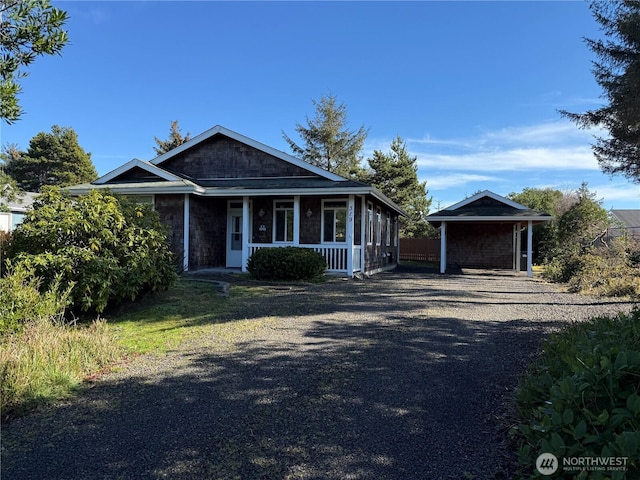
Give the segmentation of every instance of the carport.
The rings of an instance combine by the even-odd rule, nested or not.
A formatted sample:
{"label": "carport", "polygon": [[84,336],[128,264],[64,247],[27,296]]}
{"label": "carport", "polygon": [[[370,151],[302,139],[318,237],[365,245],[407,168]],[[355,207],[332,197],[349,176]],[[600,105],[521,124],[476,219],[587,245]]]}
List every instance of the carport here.
{"label": "carport", "polygon": [[522,247],[522,233],[526,228],[526,269],[528,277],[532,277],[532,230],[534,225],[552,220],[551,215],[533,210],[492,192],[485,190],[447,208],[427,216],[427,220],[440,230],[441,242],[440,273],[446,273],[448,268],[511,269],[521,271]]}

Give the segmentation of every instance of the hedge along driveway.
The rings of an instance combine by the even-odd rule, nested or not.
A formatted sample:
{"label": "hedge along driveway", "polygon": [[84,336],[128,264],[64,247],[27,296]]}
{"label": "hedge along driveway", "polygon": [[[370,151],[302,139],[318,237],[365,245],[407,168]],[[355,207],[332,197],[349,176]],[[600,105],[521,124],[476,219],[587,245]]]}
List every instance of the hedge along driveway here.
{"label": "hedge along driveway", "polygon": [[544,334],[565,322],[632,308],[630,304],[560,293],[551,286],[518,276],[472,274],[448,277],[414,270],[383,273],[364,281],[335,279],[322,284],[272,286],[263,296],[251,297],[222,323],[208,326],[203,333],[162,356],[145,356],[102,378],[79,397],[50,411],[19,419],[2,428],[2,478],[21,479],[161,479],[410,479],[511,478],[513,457],[507,448],[504,417],[516,382]]}

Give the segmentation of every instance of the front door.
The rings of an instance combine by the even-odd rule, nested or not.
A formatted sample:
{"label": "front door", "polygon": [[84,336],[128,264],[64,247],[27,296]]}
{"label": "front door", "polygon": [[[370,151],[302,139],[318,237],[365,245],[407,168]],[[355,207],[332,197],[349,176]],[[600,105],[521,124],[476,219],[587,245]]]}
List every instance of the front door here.
{"label": "front door", "polygon": [[242,229],[243,225],[243,211],[241,202],[230,202],[229,204],[227,216],[227,237],[226,260],[226,268],[242,268],[242,255],[243,233]]}

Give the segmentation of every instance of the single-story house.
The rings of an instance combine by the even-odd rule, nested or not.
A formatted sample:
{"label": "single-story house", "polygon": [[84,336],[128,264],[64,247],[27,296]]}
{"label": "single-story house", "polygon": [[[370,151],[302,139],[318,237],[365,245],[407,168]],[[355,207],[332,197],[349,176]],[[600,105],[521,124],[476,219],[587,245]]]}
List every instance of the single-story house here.
{"label": "single-story house", "polygon": [[329,271],[351,276],[359,272],[371,274],[397,266],[399,249],[398,232],[398,218],[405,214],[402,209],[371,185],[344,178],[223,127],[216,126],[172,150],[149,161],[134,159],[92,182],[68,188],[72,194],[79,195],[94,189],[105,189],[151,203],[169,229],[172,248],[181,260],[184,271],[218,267],[237,268],[246,271],[248,258],[258,249],[268,247],[296,246],[314,249],[325,257]]}
{"label": "single-story house", "polygon": [[440,272],[445,273],[448,268],[510,269],[521,271],[522,245],[522,233],[526,228],[527,234],[526,270],[528,276],[532,276],[532,225],[552,220],[551,215],[533,210],[513,201],[489,191],[485,190],[447,208],[431,214],[426,217],[431,224],[440,229],[441,245]]}
{"label": "single-story house", "polygon": [[[0,196],[0,231],[7,232],[12,232],[17,226],[21,224],[27,211],[32,208],[33,203],[38,193],[26,192],[20,192],[15,195],[15,199],[8,200]],[[3,188],[12,188],[7,185]]]}

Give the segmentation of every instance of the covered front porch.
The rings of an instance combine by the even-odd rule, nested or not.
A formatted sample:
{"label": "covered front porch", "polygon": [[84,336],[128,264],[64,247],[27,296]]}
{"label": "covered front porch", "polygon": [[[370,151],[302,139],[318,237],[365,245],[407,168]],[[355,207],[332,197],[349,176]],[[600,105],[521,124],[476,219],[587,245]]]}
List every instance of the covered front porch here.
{"label": "covered front porch", "polygon": [[[326,260],[328,272],[348,276],[383,269],[398,260],[397,219],[390,213],[374,207],[374,203],[363,195],[345,195],[317,196],[307,195],[279,196],[243,196],[239,198],[220,198],[197,196],[185,194],[183,198],[183,223],[179,229],[175,211],[172,216],[163,206],[164,200],[157,195],[154,204],[162,217],[173,218],[173,243],[181,243],[183,271],[225,267],[245,272],[249,257],[258,249],[293,246],[311,249],[321,254]],[[175,199],[166,200],[167,205],[175,205]]]}

